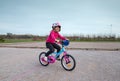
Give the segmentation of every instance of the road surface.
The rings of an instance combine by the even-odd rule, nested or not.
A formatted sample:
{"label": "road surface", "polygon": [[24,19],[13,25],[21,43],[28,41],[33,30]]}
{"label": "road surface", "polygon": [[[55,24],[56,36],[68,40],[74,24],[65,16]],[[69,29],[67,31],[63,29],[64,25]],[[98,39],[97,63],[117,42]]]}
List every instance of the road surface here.
{"label": "road surface", "polygon": [[[73,49],[84,50],[101,50],[116,51],[120,51],[120,42],[70,42],[70,44],[67,48]],[[40,48],[43,49],[41,48],[46,48],[45,42],[29,42],[25,43],[27,42],[23,42],[21,43],[1,43],[0,46],[1,47],[18,48]]]}
{"label": "road surface", "polygon": [[87,50],[89,51],[81,50],[68,50],[68,52],[72,55],[73,55],[76,60],[77,64],[75,70],[69,72],[64,70],[61,65],[60,62],[57,62],[46,67],[40,65],[38,58],[40,52],[45,51],[47,50],[45,49],[38,49],[20,48],[0,48],[0,81],[120,81],[120,52],[118,51],[101,51]]}

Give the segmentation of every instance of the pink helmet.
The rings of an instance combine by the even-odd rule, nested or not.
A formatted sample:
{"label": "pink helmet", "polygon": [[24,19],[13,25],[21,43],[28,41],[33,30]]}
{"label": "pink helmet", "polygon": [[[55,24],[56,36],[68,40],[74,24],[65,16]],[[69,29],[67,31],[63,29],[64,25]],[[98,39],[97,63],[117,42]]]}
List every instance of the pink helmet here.
{"label": "pink helmet", "polygon": [[60,23],[56,22],[58,23],[53,23],[52,26],[52,28],[58,27],[61,28],[61,27]]}

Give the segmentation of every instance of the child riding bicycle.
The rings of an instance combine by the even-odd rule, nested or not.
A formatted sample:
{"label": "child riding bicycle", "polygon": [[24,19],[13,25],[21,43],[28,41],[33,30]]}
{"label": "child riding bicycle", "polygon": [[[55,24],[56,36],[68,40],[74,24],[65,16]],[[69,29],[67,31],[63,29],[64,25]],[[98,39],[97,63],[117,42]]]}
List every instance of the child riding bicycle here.
{"label": "child riding bicycle", "polygon": [[[46,46],[49,50],[45,55],[44,59],[47,63],[48,59],[48,56],[55,51],[56,48],[57,50],[57,54],[61,49],[61,47],[55,42],[60,42],[58,39],[58,38],[62,40],[68,40],[68,39],[60,35],[59,33],[61,30],[61,25],[58,23],[53,23],[52,25],[52,29],[49,35],[46,40]],[[59,56],[58,55],[57,60],[60,60]]]}

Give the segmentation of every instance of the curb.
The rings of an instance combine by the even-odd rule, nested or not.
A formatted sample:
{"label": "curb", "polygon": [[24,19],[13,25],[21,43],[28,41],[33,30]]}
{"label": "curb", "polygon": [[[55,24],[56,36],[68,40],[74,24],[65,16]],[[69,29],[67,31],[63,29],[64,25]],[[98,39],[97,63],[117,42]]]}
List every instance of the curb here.
{"label": "curb", "polygon": [[[109,49],[103,48],[65,48],[69,50],[69,49],[72,50],[91,50],[104,51],[120,51],[120,48]],[[25,48],[38,49],[46,49],[46,47],[31,47],[19,46],[0,46],[1,49],[2,47],[9,48]]]}

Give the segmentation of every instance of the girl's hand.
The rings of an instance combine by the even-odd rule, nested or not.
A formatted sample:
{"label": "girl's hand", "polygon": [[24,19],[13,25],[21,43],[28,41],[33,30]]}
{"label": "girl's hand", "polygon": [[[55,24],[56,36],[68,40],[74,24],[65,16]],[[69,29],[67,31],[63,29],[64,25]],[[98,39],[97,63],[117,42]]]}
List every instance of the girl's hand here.
{"label": "girl's hand", "polygon": [[68,39],[66,38],[66,40],[70,40]]}
{"label": "girl's hand", "polygon": [[61,42],[57,39],[55,39],[56,42]]}

